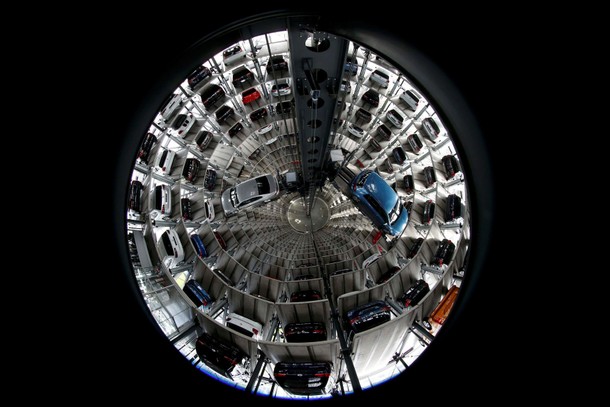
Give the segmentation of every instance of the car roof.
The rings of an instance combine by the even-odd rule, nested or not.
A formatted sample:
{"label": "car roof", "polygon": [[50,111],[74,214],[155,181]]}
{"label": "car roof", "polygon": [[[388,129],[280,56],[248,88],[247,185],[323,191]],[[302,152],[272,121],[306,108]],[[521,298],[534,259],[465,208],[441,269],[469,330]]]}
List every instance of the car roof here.
{"label": "car roof", "polygon": [[275,192],[275,187],[274,187],[276,183],[272,175],[263,175],[258,177],[244,181],[236,186],[236,191],[238,198],[240,202],[248,199],[259,194],[258,190],[257,181],[262,178],[267,178],[271,186],[271,192]]}
{"label": "car roof", "polygon": [[373,171],[371,173],[368,177],[364,185],[364,187],[368,193],[375,197],[387,214],[393,209],[397,202],[398,198],[395,192],[385,181],[380,175]]}

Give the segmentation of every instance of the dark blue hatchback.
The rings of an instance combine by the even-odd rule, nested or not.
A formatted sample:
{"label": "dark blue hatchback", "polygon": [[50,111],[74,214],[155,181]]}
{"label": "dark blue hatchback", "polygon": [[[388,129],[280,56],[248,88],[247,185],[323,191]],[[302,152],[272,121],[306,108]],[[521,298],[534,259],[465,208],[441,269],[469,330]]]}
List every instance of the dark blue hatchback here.
{"label": "dark blue hatchback", "polygon": [[397,194],[385,181],[380,175],[373,171],[369,170],[365,170],[355,176],[351,183],[352,199],[357,206],[373,223],[376,227],[386,234],[394,236],[398,236],[402,234],[408,222],[408,214],[401,202]]}

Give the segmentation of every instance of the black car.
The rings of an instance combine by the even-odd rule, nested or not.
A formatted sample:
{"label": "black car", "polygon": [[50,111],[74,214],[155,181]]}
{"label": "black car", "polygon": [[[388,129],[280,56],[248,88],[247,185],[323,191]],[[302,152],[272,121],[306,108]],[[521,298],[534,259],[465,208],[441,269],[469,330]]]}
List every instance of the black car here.
{"label": "black car", "polygon": [[384,141],[388,141],[392,138],[392,133],[390,129],[386,126],[382,124],[377,128],[377,135]]}
{"label": "black car", "polygon": [[432,118],[425,118],[422,122],[422,129],[431,140],[435,140],[439,135],[440,133],[440,129],[438,125],[434,119]]}
{"label": "black car", "polygon": [[243,129],[243,126],[240,121],[234,125],[228,130],[228,135],[231,137],[235,136],[235,135]]}
{"label": "black car", "polygon": [[297,395],[310,395],[322,393],[330,377],[332,366],[330,362],[280,362],[275,365],[274,372],[275,379],[280,386],[290,393]]}
{"label": "black car", "polygon": [[355,76],[357,73],[358,68],[357,59],[356,61],[352,60],[352,58],[348,56],[346,59],[344,66],[344,72],[348,72],[352,75],[350,76]]}
{"label": "black car", "polygon": [[191,202],[190,199],[186,198],[181,198],[181,211],[182,217],[184,221],[190,221],[193,219],[192,214]]}
{"label": "black car", "polygon": [[419,279],[419,280],[397,299],[397,300],[403,307],[414,306],[420,302],[430,290],[428,285],[423,279]]}
{"label": "black car", "polygon": [[434,265],[441,266],[450,262],[452,257],[455,250],[455,244],[451,241],[447,239],[443,239],[434,256],[432,262]]}
{"label": "black car", "polygon": [[198,306],[205,306],[213,302],[212,298],[200,284],[198,281],[191,279],[185,285],[183,289],[185,293],[194,304]]}
{"label": "black car", "polygon": [[323,299],[321,293],[316,290],[303,290],[301,291],[297,291],[292,293],[290,298],[290,302],[297,302],[312,301],[319,300]]}
{"label": "black car", "polygon": [[204,80],[212,76],[210,69],[202,65],[200,65],[190,74],[187,79],[189,87],[192,89],[196,87],[200,83]]}
{"label": "black car", "polygon": [[143,186],[141,182],[137,180],[133,180],[130,186],[129,195],[128,208],[136,212],[141,212],[141,195],[143,188]]}
{"label": "black car", "polygon": [[362,100],[367,103],[375,107],[379,107],[379,93],[372,89],[370,89],[362,95]]}
{"label": "black car", "polygon": [[362,108],[361,108],[356,111],[356,118],[364,121],[368,123],[369,122],[370,122],[372,118],[372,114],[366,110]]}
{"label": "black car", "polygon": [[409,250],[407,257],[407,259],[409,259],[413,258],[417,254],[421,247],[424,241],[424,239],[420,237],[421,238],[416,239],[413,244]]}
{"label": "black car", "polygon": [[204,181],[204,188],[210,191],[214,189],[217,177],[217,173],[214,169],[208,168],[206,172],[205,178]]}
{"label": "black car", "polygon": [[399,145],[400,146],[395,147],[392,152],[393,156],[397,163],[401,165],[405,163],[406,158],[406,154],[403,148]]}
{"label": "black car", "polygon": [[396,266],[393,266],[388,270],[380,276],[381,277],[377,280],[376,284],[381,284],[386,282],[393,276],[400,271],[400,267]]}
{"label": "black car", "polygon": [[414,191],[414,185],[413,176],[409,174],[408,174],[403,177],[403,182],[405,190],[407,194],[412,194]]}
{"label": "black car", "polygon": [[270,74],[275,71],[276,72],[287,70],[288,70],[288,64],[284,58],[283,56],[279,55],[275,56],[272,56],[266,66],[266,70],[268,74]]}
{"label": "black car", "polygon": [[268,111],[265,107],[258,109],[251,113],[250,116],[249,116],[252,121],[257,121],[262,119],[268,116]]}
{"label": "black car", "polygon": [[200,166],[200,161],[195,158],[187,158],[185,162],[182,174],[186,181],[189,182],[194,183],[198,177],[198,174]]}
{"label": "black car", "polygon": [[151,133],[147,133],[138,153],[138,158],[147,165],[150,157],[150,153],[152,148],[157,141],[157,137]]}
{"label": "black car", "polygon": [[369,145],[370,146],[372,147],[373,151],[374,151],[378,152],[382,150],[382,148],[381,146],[375,139],[371,138]]}
{"label": "black car", "polygon": [[202,130],[196,137],[195,142],[198,147],[199,151],[204,151],[208,146],[212,140],[214,135],[210,132],[205,130]]}
{"label": "black car", "polygon": [[449,179],[453,177],[457,173],[460,171],[460,165],[456,157],[452,155],[447,155],[443,157],[442,156],[442,161],[445,172],[445,175],[447,179]]}
{"label": "black car", "polygon": [[357,307],[347,312],[345,318],[350,328],[356,333],[362,332],[382,324],[390,320],[391,318],[391,308],[389,304],[382,300],[377,300]]}
{"label": "black car", "polygon": [[254,74],[247,68],[243,66],[234,70],[232,74],[232,84],[235,86],[239,86],[244,83],[247,82],[254,80]]}
{"label": "black car", "polygon": [[248,355],[232,343],[204,332],[197,340],[195,348],[197,354],[203,363],[209,366],[213,369],[226,377],[231,378],[230,373],[237,364],[239,364]]}
{"label": "black car", "polygon": [[404,203],[405,210],[406,210],[409,217],[410,218],[413,207],[413,201],[408,201]]}
{"label": "black car", "polygon": [[428,188],[432,186],[436,182],[436,178],[434,168],[432,166],[428,166],[423,169],[424,178],[424,184],[426,188]]}
{"label": "black car", "polygon": [[222,105],[215,113],[216,121],[220,124],[224,123],[228,118],[234,116],[235,112],[233,108],[227,105]]}
{"label": "black car", "polygon": [[281,114],[285,113],[287,114],[291,113],[293,109],[294,103],[293,101],[282,101],[284,102],[280,102],[275,105],[275,109],[276,113]]}
{"label": "black car", "polygon": [[452,194],[447,197],[445,209],[445,222],[449,222],[458,218],[461,217],[461,198],[454,194]]}
{"label": "black car", "polygon": [[394,169],[392,164],[389,159],[389,158],[386,157],[383,162],[383,164],[387,172],[392,173],[394,172]]}
{"label": "black car", "polygon": [[414,134],[412,134],[407,137],[407,141],[412,150],[415,154],[419,154],[419,153],[423,147],[423,143],[419,137],[415,132]]}
{"label": "black car", "polygon": [[435,203],[431,200],[429,200],[425,202],[424,206],[423,217],[423,221],[425,224],[429,224],[434,217],[435,209]]}
{"label": "black car", "polygon": [[303,322],[301,323],[288,323],[284,329],[284,334],[286,342],[295,343],[323,341],[327,339],[327,331],[324,323],[318,322]]}
{"label": "black car", "polygon": [[206,109],[208,109],[216,103],[225,96],[225,92],[220,86],[215,84],[211,84],[202,91],[201,95],[201,99],[203,104]]}

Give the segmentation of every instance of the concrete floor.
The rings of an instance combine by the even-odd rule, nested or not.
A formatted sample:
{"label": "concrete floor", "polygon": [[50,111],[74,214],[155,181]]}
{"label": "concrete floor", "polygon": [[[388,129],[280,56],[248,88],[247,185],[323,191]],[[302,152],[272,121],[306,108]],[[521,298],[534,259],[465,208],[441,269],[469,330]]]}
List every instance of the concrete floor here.
{"label": "concrete floor", "polygon": [[315,198],[313,204],[310,216],[307,216],[303,198],[297,198],[289,205],[287,213],[288,222],[292,228],[301,233],[314,232],[326,226],[330,218],[330,211],[326,202],[319,198]]}

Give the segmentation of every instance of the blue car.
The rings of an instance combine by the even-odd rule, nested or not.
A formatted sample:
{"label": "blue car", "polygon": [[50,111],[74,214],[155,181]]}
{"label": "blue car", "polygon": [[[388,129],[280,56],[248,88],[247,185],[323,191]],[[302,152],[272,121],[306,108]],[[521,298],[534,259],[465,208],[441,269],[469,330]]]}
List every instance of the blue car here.
{"label": "blue car", "polygon": [[212,302],[214,302],[212,298],[200,284],[197,280],[189,280],[184,286],[183,290],[188,297],[198,306],[206,306]]}
{"label": "blue car", "polygon": [[402,234],[408,222],[408,214],[401,202],[397,194],[385,181],[380,175],[373,171],[369,170],[365,170],[360,173],[351,181],[350,185],[352,193],[352,199],[356,205],[373,223],[376,227],[386,234],[394,236],[398,236]]}
{"label": "blue car", "polygon": [[198,256],[202,257],[207,257],[208,255],[207,251],[204,245],[200,236],[196,234],[190,236],[190,238],[192,242],[196,252]]}

